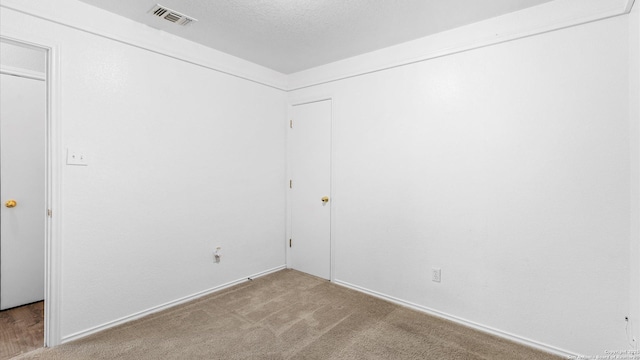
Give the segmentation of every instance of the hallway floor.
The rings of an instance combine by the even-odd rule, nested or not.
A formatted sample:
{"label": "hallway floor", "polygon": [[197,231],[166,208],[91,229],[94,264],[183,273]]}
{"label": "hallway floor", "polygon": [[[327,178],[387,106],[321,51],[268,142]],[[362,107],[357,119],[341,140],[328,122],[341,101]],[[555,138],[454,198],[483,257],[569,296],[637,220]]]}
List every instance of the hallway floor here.
{"label": "hallway floor", "polygon": [[2,311],[0,311],[0,360],[5,360],[42,347],[44,342],[44,301],[30,304]]}

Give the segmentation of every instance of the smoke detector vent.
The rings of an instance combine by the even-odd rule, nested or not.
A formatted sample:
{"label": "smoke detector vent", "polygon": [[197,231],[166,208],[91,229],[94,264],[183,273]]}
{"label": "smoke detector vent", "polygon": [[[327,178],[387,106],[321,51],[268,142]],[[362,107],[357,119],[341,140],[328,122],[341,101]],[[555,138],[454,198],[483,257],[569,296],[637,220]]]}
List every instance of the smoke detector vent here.
{"label": "smoke detector vent", "polygon": [[152,15],[163,19],[182,26],[186,26],[193,22],[198,21],[194,18],[170,9],[159,4],[157,4],[148,12]]}

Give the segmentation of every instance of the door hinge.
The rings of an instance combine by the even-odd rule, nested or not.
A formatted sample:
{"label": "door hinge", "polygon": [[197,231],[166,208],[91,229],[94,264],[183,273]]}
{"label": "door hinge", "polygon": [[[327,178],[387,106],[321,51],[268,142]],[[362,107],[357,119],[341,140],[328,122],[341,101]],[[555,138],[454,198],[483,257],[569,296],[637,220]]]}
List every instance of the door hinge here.
{"label": "door hinge", "polygon": [[294,127],[292,126],[293,124],[292,125],[293,121],[294,120],[290,120],[290,128]]}
{"label": "door hinge", "polygon": [[290,180],[289,187],[290,185],[290,189],[292,189],[292,180]]}
{"label": "door hinge", "polygon": [[289,246],[291,249],[292,245],[292,239],[289,239]]}
{"label": "door hinge", "polygon": [[47,209],[47,215],[48,217],[52,217],[52,211],[51,209]]}

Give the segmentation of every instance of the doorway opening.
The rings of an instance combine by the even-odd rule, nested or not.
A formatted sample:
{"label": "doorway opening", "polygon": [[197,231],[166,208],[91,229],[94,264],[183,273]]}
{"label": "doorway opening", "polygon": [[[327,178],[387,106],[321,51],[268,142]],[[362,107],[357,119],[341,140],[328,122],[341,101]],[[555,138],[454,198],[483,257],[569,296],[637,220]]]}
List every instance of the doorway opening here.
{"label": "doorway opening", "polygon": [[0,358],[11,357],[45,346],[47,342],[48,309],[49,275],[51,196],[50,126],[51,122],[50,79],[50,49],[40,46],[0,36],[0,242],[0,324],[3,328],[0,351]]}

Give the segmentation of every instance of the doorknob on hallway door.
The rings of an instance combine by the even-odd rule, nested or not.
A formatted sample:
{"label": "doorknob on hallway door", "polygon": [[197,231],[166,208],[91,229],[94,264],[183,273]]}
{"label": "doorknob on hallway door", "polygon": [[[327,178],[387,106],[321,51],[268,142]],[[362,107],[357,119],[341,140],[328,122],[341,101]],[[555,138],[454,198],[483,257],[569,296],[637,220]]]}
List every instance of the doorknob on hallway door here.
{"label": "doorknob on hallway door", "polygon": [[327,203],[329,201],[329,197],[325,196],[321,198],[321,200],[323,203]]}
{"label": "doorknob on hallway door", "polygon": [[5,206],[8,208],[13,208],[17,206],[17,202],[15,200],[11,199],[5,202]]}

